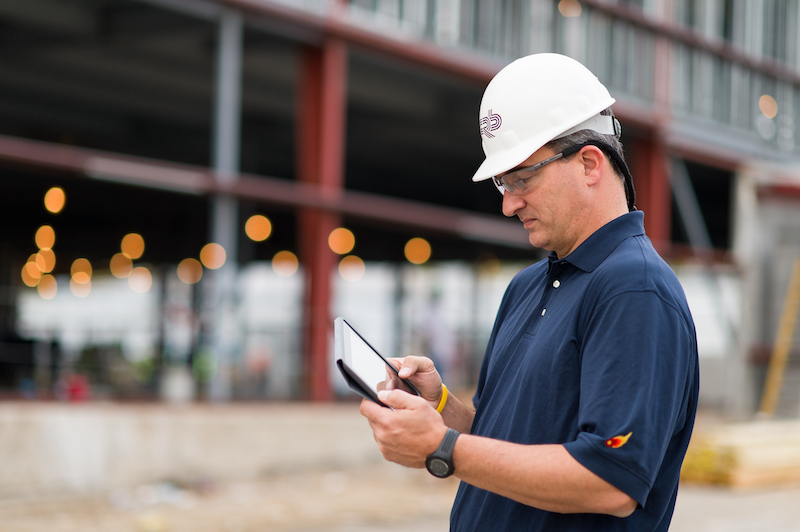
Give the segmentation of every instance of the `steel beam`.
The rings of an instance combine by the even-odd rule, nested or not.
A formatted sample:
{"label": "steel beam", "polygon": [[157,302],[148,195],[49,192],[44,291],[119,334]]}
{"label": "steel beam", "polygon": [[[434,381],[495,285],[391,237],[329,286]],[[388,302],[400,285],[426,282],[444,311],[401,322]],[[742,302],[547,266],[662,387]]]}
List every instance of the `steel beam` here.
{"label": "steel beam", "polygon": [[[317,185],[323,198],[335,201],[342,196],[344,181],[344,142],[345,136],[347,51],[344,42],[338,39],[329,39],[321,48],[309,47],[302,51],[298,104],[297,175],[301,183]],[[336,264],[336,257],[327,244],[329,235],[342,221],[338,213],[316,208],[303,207],[299,212],[299,250],[305,276],[304,309],[304,324],[305,389],[307,397],[316,401],[329,400],[334,396],[328,372],[330,335],[332,329],[331,302],[331,276]]]}
{"label": "steel beam", "polygon": [[[239,198],[292,208],[311,207],[397,228],[420,229],[428,233],[461,238],[519,249],[530,249],[527,233],[519,223],[502,217],[403,199],[345,189],[334,195],[327,193],[323,185],[297,182],[293,180],[240,173],[233,183],[219,183],[214,178],[214,172],[205,167],[170,162],[0,135],[0,160],[7,164],[42,170],[62,172],[76,178],[87,178],[192,195],[207,195],[226,193]],[[465,186],[480,186],[466,182]]]}
{"label": "steel beam", "polygon": [[645,226],[649,237],[658,251],[663,254],[670,252],[671,228],[671,203],[670,184],[668,175],[669,161],[664,147],[657,139],[637,137],[629,141],[630,164],[637,196],[637,208],[645,213]]}

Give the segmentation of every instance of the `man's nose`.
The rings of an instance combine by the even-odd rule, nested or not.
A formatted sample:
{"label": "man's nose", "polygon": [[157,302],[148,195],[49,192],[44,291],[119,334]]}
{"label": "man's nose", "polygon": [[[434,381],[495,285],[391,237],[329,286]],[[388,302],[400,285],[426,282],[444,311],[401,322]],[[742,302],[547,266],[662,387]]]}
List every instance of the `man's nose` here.
{"label": "man's nose", "polygon": [[512,217],[516,215],[519,210],[524,206],[525,202],[520,196],[515,196],[507,191],[503,194],[502,207],[502,211],[504,215],[508,217]]}

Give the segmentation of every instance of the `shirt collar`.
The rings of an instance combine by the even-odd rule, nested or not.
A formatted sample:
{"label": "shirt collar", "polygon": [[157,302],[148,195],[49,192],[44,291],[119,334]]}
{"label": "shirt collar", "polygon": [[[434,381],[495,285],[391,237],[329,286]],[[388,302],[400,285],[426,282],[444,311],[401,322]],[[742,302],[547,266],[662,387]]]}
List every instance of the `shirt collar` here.
{"label": "shirt collar", "polygon": [[567,262],[586,272],[591,272],[607,258],[621,242],[630,237],[644,235],[645,233],[643,223],[644,215],[642,211],[634,211],[616,218],[596,231],[567,256],[559,260],[554,251],[549,254],[548,273],[553,264]]}

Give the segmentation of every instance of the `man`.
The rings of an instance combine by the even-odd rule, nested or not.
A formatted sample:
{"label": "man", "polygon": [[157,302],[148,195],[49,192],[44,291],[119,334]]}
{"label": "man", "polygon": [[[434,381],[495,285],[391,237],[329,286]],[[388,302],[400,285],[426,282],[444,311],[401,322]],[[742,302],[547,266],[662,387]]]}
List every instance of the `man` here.
{"label": "man", "polygon": [[643,214],[635,209],[633,184],[618,141],[619,125],[608,110],[614,100],[602,84],[580,63],[558,54],[539,54],[519,59],[500,71],[486,89],[481,106],[480,127],[486,159],[472,180],[492,179],[502,194],[502,212],[523,222],[531,244],[551,251],[549,258],[523,270],[513,279],[503,299],[485,355],[471,409],[447,391],[429,358],[409,357],[395,361],[401,377],[409,378],[422,394],[420,398],[398,390],[380,392],[381,399],[390,409],[365,400],[362,405],[384,458],[411,467],[427,467],[436,476],[456,475],[462,480],[451,515],[452,531],[667,531],[674,507],[681,465],[693,427],[698,391],[696,334],[680,283],[644,234]]}

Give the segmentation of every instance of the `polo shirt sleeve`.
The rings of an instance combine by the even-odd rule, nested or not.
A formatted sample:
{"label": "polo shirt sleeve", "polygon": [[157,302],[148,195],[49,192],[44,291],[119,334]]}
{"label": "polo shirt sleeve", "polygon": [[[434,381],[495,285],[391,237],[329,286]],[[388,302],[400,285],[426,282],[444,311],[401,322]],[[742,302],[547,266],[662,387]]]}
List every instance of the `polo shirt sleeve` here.
{"label": "polo shirt sleeve", "polygon": [[695,332],[687,310],[681,310],[652,291],[633,291],[619,294],[601,302],[585,320],[581,352],[581,370],[578,437],[565,445],[566,449],[581,464],[634,499],[644,507],[671,440],[682,429],[688,400],[688,390],[692,372],[691,360],[696,356]]}

